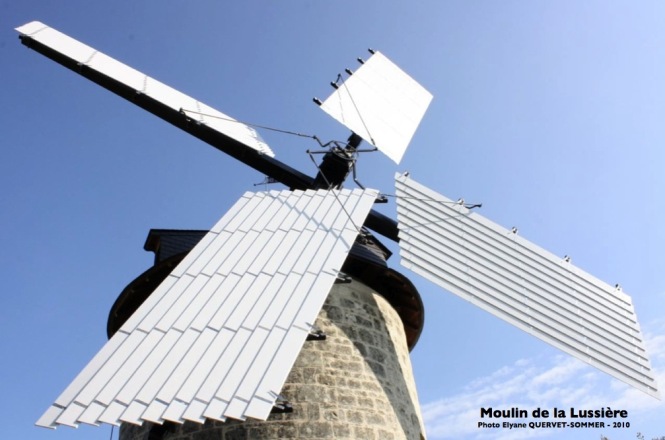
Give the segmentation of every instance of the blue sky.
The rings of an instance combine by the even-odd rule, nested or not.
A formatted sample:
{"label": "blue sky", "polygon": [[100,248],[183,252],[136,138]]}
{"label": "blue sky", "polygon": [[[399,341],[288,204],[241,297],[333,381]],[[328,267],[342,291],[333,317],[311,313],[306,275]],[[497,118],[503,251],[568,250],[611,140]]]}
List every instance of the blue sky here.
{"label": "blue sky", "polygon": [[[662,2],[562,1],[447,2],[434,0],[415,2],[219,2],[147,1],[87,2],[0,2],[0,53],[2,57],[3,158],[0,162],[2,251],[0,261],[6,285],[1,300],[3,414],[7,439],[109,439],[109,427],[43,430],[32,424],[104,342],[107,311],[124,286],[152,263],[151,255],[141,249],[149,228],[209,228],[244,191],[263,179],[261,175],[19,44],[14,27],[33,20],[42,21],[238,119],[317,135],[323,139],[345,139],[349,133],[310,102],[331,92],[328,84],[370,46],[379,49],[428,89],[435,97],[399,167],[378,153],[361,156],[359,177],[365,185],[393,194],[393,172],[409,170],[415,179],[451,198],[483,203],[481,214],[506,227],[517,226],[524,237],[559,255],[571,255],[576,265],[611,284],[620,283],[633,300],[661,386],[665,383],[665,281],[663,277],[665,158],[665,6]],[[397,255],[389,263],[415,281],[426,307],[426,329],[411,356],[429,438],[591,438],[630,439],[640,430],[648,438],[665,435],[665,404],[632,390],[400,268]],[[477,430],[480,406],[524,407],[610,407],[628,410],[631,428],[583,431]],[[279,159],[313,176],[315,170],[304,150],[315,147],[311,141],[262,131]],[[393,204],[383,210],[394,216]]]}

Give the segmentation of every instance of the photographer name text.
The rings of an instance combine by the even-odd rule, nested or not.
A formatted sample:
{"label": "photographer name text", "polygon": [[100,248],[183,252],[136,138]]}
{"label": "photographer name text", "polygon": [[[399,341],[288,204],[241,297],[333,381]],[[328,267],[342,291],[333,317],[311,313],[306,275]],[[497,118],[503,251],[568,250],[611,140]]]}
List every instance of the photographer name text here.
{"label": "photographer name text", "polygon": [[[484,408],[480,408],[480,418],[485,420],[478,422],[477,428],[505,428],[509,429],[530,428],[602,428],[606,427],[619,428],[625,428],[630,427],[630,423],[624,420],[628,417],[628,411],[623,409],[614,409],[608,406],[595,409],[579,409],[572,406],[567,410],[555,407],[551,409],[536,408],[529,411],[515,407],[506,409]],[[572,420],[513,422],[488,420],[492,419],[528,419],[526,418],[539,419],[570,419]]]}

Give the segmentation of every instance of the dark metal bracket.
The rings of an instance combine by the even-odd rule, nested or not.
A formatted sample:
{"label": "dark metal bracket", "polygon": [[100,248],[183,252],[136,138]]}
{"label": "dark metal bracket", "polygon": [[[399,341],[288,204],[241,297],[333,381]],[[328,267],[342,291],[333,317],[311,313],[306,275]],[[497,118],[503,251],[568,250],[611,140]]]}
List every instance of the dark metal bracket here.
{"label": "dark metal bracket", "polygon": [[272,414],[291,413],[293,412],[293,407],[283,396],[279,395],[271,411]]}
{"label": "dark metal bracket", "polygon": [[337,277],[335,281],[335,284],[347,284],[352,282],[352,278],[348,275],[342,272],[337,272]]}
{"label": "dark metal bracket", "polygon": [[311,330],[309,334],[307,336],[306,341],[321,341],[326,340],[327,336],[321,329],[316,329],[316,328]]}

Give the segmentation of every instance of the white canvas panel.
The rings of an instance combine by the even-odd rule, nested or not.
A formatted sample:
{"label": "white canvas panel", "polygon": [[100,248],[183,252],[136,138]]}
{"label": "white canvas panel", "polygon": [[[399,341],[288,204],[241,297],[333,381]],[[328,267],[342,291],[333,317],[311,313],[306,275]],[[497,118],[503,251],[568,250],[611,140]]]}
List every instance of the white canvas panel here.
{"label": "white canvas panel", "polygon": [[356,72],[344,81],[319,107],[368,142],[375,146],[395,162],[399,163],[432,98],[431,94],[382,54],[376,51]]}
{"label": "white canvas panel", "polygon": [[266,419],[336,277],[378,194],[375,190],[247,192],[173,271],[118,332],[39,420],[41,426],[112,423],[172,422],[194,421],[255,418]]}
{"label": "white canvas panel", "polygon": [[396,175],[400,257],[403,265],[458,296],[550,344],[653,396],[659,395],[631,299],[628,295],[586,273],[561,257],[557,257],[509,230],[498,225],[403,175]]}
{"label": "white canvas panel", "polygon": [[26,36],[64,55],[74,61],[121,83],[132,89],[138,94],[144,94],[167,106],[177,112],[182,112],[192,119],[209,127],[263,154],[274,157],[274,153],[253,127],[236,120],[227,115],[132,68],[42,23],[36,21],[16,28],[21,35]]}

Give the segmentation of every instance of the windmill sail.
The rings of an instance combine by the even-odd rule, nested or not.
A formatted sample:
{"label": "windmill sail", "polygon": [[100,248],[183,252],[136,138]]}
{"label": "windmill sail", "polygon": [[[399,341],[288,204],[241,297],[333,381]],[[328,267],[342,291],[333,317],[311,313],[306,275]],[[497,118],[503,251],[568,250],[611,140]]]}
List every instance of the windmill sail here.
{"label": "windmill sail", "polygon": [[432,95],[391,61],[379,52],[375,52],[362,66],[348,78],[321,104],[320,108],[365,140],[376,147],[395,162],[399,163],[428,106],[432,99]]}
{"label": "windmill sail", "polygon": [[54,428],[58,425],[140,423],[149,421],[154,423],[235,419],[266,419],[345,259],[377,195],[375,190],[309,191],[245,193],[108,342],[38,421],[37,425]]}
{"label": "windmill sail", "polygon": [[[85,76],[94,77],[96,82],[104,82],[113,91],[131,100],[145,100],[144,106],[149,107],[151,111],[174,123],[186,120],[188,124],[197,124],[204,125],[215,132],[238,142],[244,147],[248,147],[264,155],[274,157],[274,153],[254,129],[207,105],[154,79],[38,21],[34,21],[16,28],[27,45],[41,45],[51,57],[57,58],[60,62],[72,68],[76,67],[80,71],[88,69]],[[214,142],[214,136],[202,135],[205,139]]]}
{"label": "windmill sail", "polygon": [[536,337],[654,397],[660,397],[631,299],[628,295],[584,272],[567,261],[544,250],[513,233],[405,176],[396,175],[401,264],[445,289]]}
{"label": "windmill sail", "polygon": [[[51,59],[82,76],[181,129],[245,164],[292,189],[306,190],[315,187],[313,178],[275,159],[271,150],[254,129],[223,114],[141,73],[38,21],[34,21],[17,28],[22,44]],[[366,226],[393,240],[397,241],[397,227],[393,220],[372,209],[367,219]],[[159,84],[155,90],[162,91],[155,94],[153,88],[146,90],[143,83],[155,85]]]}

